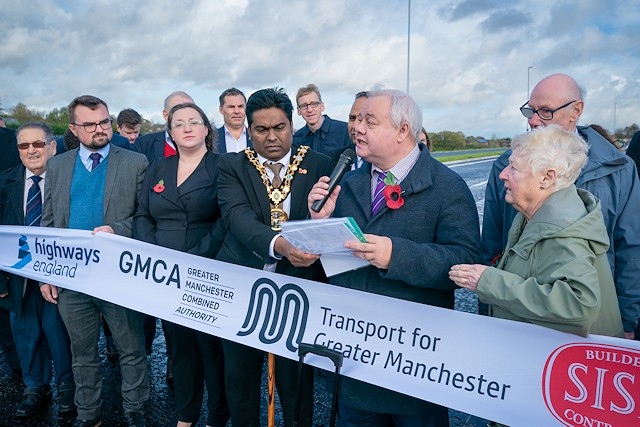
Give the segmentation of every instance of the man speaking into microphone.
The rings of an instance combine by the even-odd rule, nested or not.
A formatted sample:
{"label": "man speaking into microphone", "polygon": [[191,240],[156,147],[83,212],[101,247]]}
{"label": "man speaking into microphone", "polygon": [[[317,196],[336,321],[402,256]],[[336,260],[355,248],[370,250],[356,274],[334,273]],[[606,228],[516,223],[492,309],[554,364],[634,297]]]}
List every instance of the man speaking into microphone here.
{"label": "man speaking into microphone", "polygon": [[[365,234],[366,242],[349,242],[344,245],[370,264],[366,267],[332,276],[329,282],[335,285],[445,308],[453,309],[455,284],[447,278],[449,269],[460,260],[480,260],[479,222],[474,199],[463,179],[431,156],[426,147],[418,143],[422,122],[422,113],[413,99],[401,91],[385,90],[370,92],[357,117],[355,128],[356,153],[368,163],[346,175],[317,212],[311,206],[329,194],[329,177],[322,177],[309,193],[308,202],[312,219],[334,217],[353,217]],[[341,426],[387,425],[404,426],[449,426],[447,408],[346,377],[342,380],[338,410]]]}

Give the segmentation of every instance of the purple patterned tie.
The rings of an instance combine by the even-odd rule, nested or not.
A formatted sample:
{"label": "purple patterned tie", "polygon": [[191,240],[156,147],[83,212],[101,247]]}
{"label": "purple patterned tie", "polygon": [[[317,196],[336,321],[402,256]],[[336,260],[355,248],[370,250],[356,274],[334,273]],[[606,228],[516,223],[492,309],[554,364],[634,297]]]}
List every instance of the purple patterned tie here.
{"label": "purple patterned tie", "polygon": [[376,214],[383,205],[384,200],[385,200],[384,196],[383,191],[386,185],[384,181],[387,175],[387,172],[379,172],[378,175],[377,183],[372,200],[372,218]]}
{"label": "purple patterned tie", "polygon": [[100,164],[101,154],[97,153],[91,153],[89,157],[92,161],[91,171],[95,170],[96,167]]}

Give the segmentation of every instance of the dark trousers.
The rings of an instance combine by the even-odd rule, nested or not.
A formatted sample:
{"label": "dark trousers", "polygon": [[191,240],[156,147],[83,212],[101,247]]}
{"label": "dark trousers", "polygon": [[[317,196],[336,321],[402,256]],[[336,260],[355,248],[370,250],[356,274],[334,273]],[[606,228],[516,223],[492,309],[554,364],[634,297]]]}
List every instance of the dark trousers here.
{"label": "dark trousers", "polygon": [[338,427],[449,427],[448,409],[439,405],[435,405],[428,412],[415,414],[387,414],[371,412],[362,410],[346,405],[342,402],[339,402],[338,409]]}
{"label": "dark trousers", "polygon": [[[143,328],[145,344],[145,350],[147,355],[151,355],[153,341],[155,337],[156,331],[156,318],[152,316],[144,314],[144,319]],[[112,333],[107,323],[103,321],[103,329],[105,337],[112,337]]]}
{"label": "dark trousers", "polygon": [[220,342],[220,338],[173,323],[163,320],[163,327],[167,339],[172,342],[170,359],[178,417],[179,421],[194,423],[199,421],[205,385],[207,389],[208,398],[207,403],[208,412],[207,425],[217,427],[224,427],[229,419],[229,411],[225,394],[224,377],[224,358]]}
{"label": "dark trousers", "polygon": [[21,365],[24,383],[27,388],[37,388],[50,384],[52,377],[51,361],[53,361],[56,373],[56,382],[60,388],[73,391],[74,386],[71,362],[71,356],[69,336],[62,320],[59,314],[57,305],[46,302],[41,296],[38,284],[29,280],[26,286],[25,294],[22,299],[22,309],[19,315],[11,311],[11,324],[17,350]]}
{"label": "dark trousers", "polygon": [[18,372],[21,368],[14,341],[11,329],[9,309],[8,310],[0,306],[0,346],[2,349],[7,363],[13,372]]}
{"label": "dark trousers", "polygon": [[123,398],[123,408],[125,413],[144,413],[144,404],[149,398],[150,391],[148,373],[148,365],[144,348],[144,339],[142,329],[142,314],[103,300],[79,292],[63,289],[59,292],[58,309],[69,334],[71,345],[73,374],[76,385],[75,401],[79,419],[91,420],[100,416],[102,383],[98,345],[102,315],[112,329],[113,337],[119,352],[119,362],[122,379],[121,393]]}
{"label": "dark trousers", "polygon": [[[260,427],[260,394],[262,375],[262,370],[266,352],[226,340],[222,340],[222,345],[225,357],[225,382],[233,426]],[[276,355],[276,363],[275,374],[276,388],[282,408],[285,427],[292,426],[295,414],[295,406],[297,394],[297,361],[290,360]],[[299,426],[311,426],[313,414],[313,369],[308,365],[303,368],[302,385]]]}

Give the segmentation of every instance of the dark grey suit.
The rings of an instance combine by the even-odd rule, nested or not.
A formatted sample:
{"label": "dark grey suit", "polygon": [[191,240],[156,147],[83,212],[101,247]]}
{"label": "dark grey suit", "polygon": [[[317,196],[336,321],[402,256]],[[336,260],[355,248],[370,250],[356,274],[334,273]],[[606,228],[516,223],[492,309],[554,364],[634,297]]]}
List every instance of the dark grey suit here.
{"label": "dark grey suit", "polygon": [[[144,413],[144,403],[149,399],[149,384],[142,326],[142,314],[85,294],[69,290],[60,290],[58,300],[58,308],[69,333],[73,358],[73,372],[76,383],[75,401],[78,409],[78,419],[93,420],[100,416],[102,383],[97,345],[99,334],[101,313],[110,326],[120,354],[120,364],[122,375],[123,408],[125,413]],[[108,158],[104,190],[103,209],[104,224],[111,226],[116,234],[128,237],[132,236],[132,220],[137,204],[137,196],[142,184],[147,161],[143,155],[111,145]],[[79,160],[78,149],[73,149],[48,160],[43,215],[40,225],[59,228],[68,228],[70,213],[70,191],[75,165]]]}

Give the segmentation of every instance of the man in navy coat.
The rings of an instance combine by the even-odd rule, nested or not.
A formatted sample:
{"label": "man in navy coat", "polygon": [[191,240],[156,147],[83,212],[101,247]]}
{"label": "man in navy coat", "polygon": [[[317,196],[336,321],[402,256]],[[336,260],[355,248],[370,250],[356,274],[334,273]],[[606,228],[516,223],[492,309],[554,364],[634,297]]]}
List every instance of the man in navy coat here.
{"label": "man in navy coat", "polygon": [[342,121],[332,119],[327,115],[323,114],[325,108],[318,88],[315,84],[311,84],[299,89],[296,96],[298,114],[305,120],[306,124],[294,134],[293,139],[294,145],[305,145],[309,146],[314,150],[330,156],[333,152],[342,149],[343,152],[351,143],[348,130],[347,123]]}
{"label": "man in navy coat", "polygon": [[[357,256],[369,261],[369,266],[333,276],[329,280],[335,285],[445,308],[453,309],[455,284],[447,277],[449,268],[460,260],[478,260],[480,256],[479,220],[473,196],[463,179],[431,156],[425,146],[418,143],[421,126],[421,111],[413,99],[401,91],[386,90],[370,92],[357,117],[355,140],[357,154],[367,161],[364,166],[346,175],[319,213],[310,212],[313,219],[328,217],[353,217],[365,234],[366,243],[352,242],[345,244]],[[340,426],[449,426],[447,408],[360,381],[345,377],[342,382],[339,400]],[[327,195],[328,177],[323,177],[309,194],[309,204]],[[386,185],[398,185],[391,191],[382,191]],[[399,124],[394,124],[391,117],[400,118]]]}
{"label": "man in navy coat", "polygon": [[220,95],[219,100],[220,104],[219,111],[223,118],[224,124],[218,130],[218,137],[216,141],[217,153],[238,152],[242,151],[248,147],[252,147],[249,134],[245,125],[246,111],[246,97],[238,88],[231,88],[226,90]]}
{"label": "man in navy coat", "polygon": [[[9,273],[5,283],[0,283],[0,297],[7,302],[10,310],[11,325],[22,370],[23,381],[25,386],[24,396],[15,413],[17,418],[27,418],[35,415],[51,397],[52,360],[56,371],[56,382],[58,386],[59,406],[61,414],[75,410],[74,399],[75,388],[71,365],[71,354],[69,337],[56,305],[46,302],[41,296],[38,282]],[[4,225],[16,225],[39,226],[42,209],[42,202],[47,160],[56,154],[56,143],[50,127],[43,123],[27,123],[20,127],[17,137],[21,164],[8,170],[0,176],[0,223]]]}
{"label": "man in navy coat", "polygon": [[[176,148],[167,131],[163,131],[152,133],[138,137],[133,145],[133,150],[145,155],[149,162],[159,158],[169,157],[176,154]],[[164,102],[164,108],[162,113],[165,121],[166,122],[170,110],[176,105],[183,103],[194,103],[193,99],[187,93],[180,91],[175,91],[168,96]]]}

